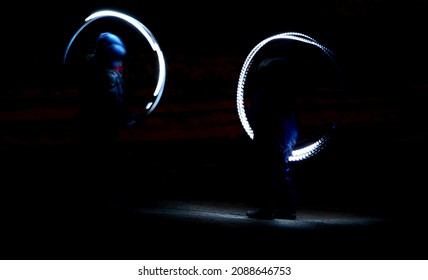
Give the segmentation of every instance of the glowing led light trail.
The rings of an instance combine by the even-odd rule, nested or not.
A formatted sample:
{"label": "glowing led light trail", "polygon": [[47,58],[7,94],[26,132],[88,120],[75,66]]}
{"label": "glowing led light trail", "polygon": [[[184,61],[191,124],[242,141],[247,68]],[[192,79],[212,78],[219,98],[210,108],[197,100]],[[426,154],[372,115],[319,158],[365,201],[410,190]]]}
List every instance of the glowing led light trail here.
{"label": "glowing led light trail", "polygon": [[147,103],[145,107],[148,115],[154,110],[158,103],[162,95],[164,88],[166,77],[166,69],[165,60],[162,52],[155,38],[148,28],[140,22],[132,17],[122,13],[114,11],[108,10],[102,10],[92,14],[85,19],[85,23],[75,34],[70,41],[65,52],[63,61],[65,64],[69,50],[73,42],[82,30],[92,22],[98,19],[106,17],[115,17],[124,20],[135,28],[143,35],[150,45],[153,51],[155,51],[157,55],[159,70],[158,75],[158,79],[156,87],[153,94],[154,100]]}
{"label": "glowing led light trail", "polygon": [[[255,56],[262,47],[274,40],[293,40],[312,45],[322,50],[330,59],[334,64],[334,65],[338,70],[338,67],[334,58],[334,54],[328,49],[309,36],[300,33],[290,32],[275,35],[265,39],[255,46],[248,55],[242,67],[239,78],[237,90],[237,107],[239,118],[244,129],[250,138],[253,139],[254,133],[247,118],[244,102],[244,90],[248,73],[253,62]],[[292,154],[289,158],[290,161],[298,161],[306,159],[314,155],[324,147],[330,138],[330,134],[326,134],[317,141],[305,147],[293,150]]]}

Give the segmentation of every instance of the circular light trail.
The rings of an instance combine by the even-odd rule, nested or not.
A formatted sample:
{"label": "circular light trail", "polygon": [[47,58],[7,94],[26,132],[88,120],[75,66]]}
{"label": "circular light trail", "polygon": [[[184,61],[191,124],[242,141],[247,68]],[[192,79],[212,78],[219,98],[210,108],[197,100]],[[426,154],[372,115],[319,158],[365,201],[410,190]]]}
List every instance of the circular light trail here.
{"label": "circular light trail", "polygon": [[[337,70],[338,68],[337,64],[334,58],[334,54],[328,49],[309,36],[299,33],[291,32],[287,32],[268,37],[262,41],[253,48],[247,57],[241,69],[237,90],[237,108],[239,117],[244,130],[252,140],[254,136],[254,132],[247,118],[244,101],[244,90],[248,73],[256,55],[261,48],[273,40],[293,40],[312,45],[322,50],[330,59],[334,64]],[[292,151],[292,155],[289,157],[289,161],[298,161],[306,159],[314,155],[324,147],[328,141],[331,135],[328,133],[317,141],[302,148],[296,149]]]}
{"label": "circular light trail", "polygon": [[106,17],[114,17],[123,20],[131,25],[139,31],[145,38],[150,45],[153,51],[155,51],[157,56],[158,62],[158,67],[159,71],[157,84],[153,94],[154,101],[148,102],[145,107],[148,115],[154,110],[158,103],[162,95],[164,89],[166,77],[166,66],[164,57],[162,52],[157,41],[149,29],[140,22],[134,18],[125,14],[116,11],[108,10],[101,10],[93,13],[85,19],[85,22],[82,26],[74,35],[70,41],[65,52],[64,56],[63,63],[65,63],[67,58],[68,53],[73,42],[82,30],[86,27],[92,22],[98,19]]}

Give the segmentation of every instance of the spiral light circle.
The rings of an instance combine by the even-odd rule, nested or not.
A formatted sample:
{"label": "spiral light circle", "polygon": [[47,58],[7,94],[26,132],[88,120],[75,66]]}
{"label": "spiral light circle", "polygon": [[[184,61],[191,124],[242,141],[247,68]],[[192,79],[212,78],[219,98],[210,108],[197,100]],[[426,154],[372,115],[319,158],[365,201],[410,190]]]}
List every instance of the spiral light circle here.
{"label": "spiral light circle", "polygon": [[[337,69],[339,71],[335,58],[334,53],[330,50],[322,45],[312,38],[304,34],[293,32],[285,32],[287,33],[282,33],[266,38],[259,43],[251,50],[243,64],[238,81],[237,94],[236,98],[238,115],[244,130],[252,140],[254,136],[254,132],[248,120],[245,107],[244,98],[244,91],[248,75],[255,57],[260,50],[269,43],[274,40],[292,40],[312,45],[322,50],[329,58]],[[309,158],[319,152],[327,143],[331,136],[331,133],[327,133],[316,141],[302,148],[293,150],[292,154],[289,158],[289,161],[300,161]],[[333,124],[334,129],[335,124]]]}

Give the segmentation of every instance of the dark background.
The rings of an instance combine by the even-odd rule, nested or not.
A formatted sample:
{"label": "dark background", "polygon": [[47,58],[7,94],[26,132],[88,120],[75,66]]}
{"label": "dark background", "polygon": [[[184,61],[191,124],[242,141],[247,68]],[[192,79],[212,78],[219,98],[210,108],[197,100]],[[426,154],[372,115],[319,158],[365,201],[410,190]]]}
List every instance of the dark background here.
{"label": "dark background", "polygon": [[[331,145],[317,156],[296,165],[296,176],[299,180],[302,206],[349,210],[389,216],[407,225],[413,225],[426,216],[424,199],[427,133],[425,102],[428,89],[426,23],[428,1],[329,1],[314,1],[210,2],[178,1],[166,2],[144,1],[81,1],[54,3],[33,2],[29,3],[15,2],[8,5],[2,18],[3,88],[0,98],[0,149],[3,168],[2,199],[6,211],[2,212],[8,220],[35,223],[33,218],[52,214],[52,209],[75,208],[82,193],[79,186],[92,184],[78,171],[83,159],[77,155],[75,118],[76,104],[76,91],[67,66],[63,64],[64,52],[71,38],[92,12],[101,9],[114,9],[129,14],[143,23],[157,39],[167,62],[167,78],[162,99],[151,117],[121,134],[120,142],[128,162],[123,177],[136,201],[157,198],[251,201],[250,190],[254,187],[248,177],[249,140],[243,131],[236,112],[236,88],[241,67],[250,50],[263,39],[281,32],[299,32],[311,36],[335,53],[347,83],[348,98],[339,100],[332,106],[320,102],[312,112],[315,117],[308,125],[316,128],[319,117],[340,111],[346,111]],[[135,64],[144,64],[145,54],[137,55],[141,41],[116,23],[106,20],[105,27],[110,25],[129,37],[128,44]],[[135,89],[150,92],[150,88],[144,88],[144,80],[150,80],[150,75],[144,76],[141,81],[133,79]]]}
{"label": "dark background", "polygon": [[69,4],[25,3],[11,3],[8,7],[8,14],[2,19],[5,39],[5,56],[8,66],[22,67],[38,67],[56,73],[55,69],[62,60],[64,50],[72,36],[92,12],[102,9],[115,9],[133,16],[142,22],[155,36],[167,57],[176,53],[199,56],[210,54],[233,54],[246,56],[251,48],[263,39],[277,33],[293,31],[309,35],[333,50],[343,62],[353,82],[352,86],[365,88],[376,84],[383,87],[387,85],[394,87],[391,82],[402,83],[421,80],[424,76],[421,70],[426,61],[425,49],[426,45],[423,35],[425,27],[424,15],[426,10],[426,1],[412,1],[405,3],[389,3],[385,1],[302,1],[266,2],[247,5],[237,3],[233,5],[225,1],[195,4],[187,1],[175,2],[167,4],[153,1],[144,1],[137,3],[130,1],[79,1]]}

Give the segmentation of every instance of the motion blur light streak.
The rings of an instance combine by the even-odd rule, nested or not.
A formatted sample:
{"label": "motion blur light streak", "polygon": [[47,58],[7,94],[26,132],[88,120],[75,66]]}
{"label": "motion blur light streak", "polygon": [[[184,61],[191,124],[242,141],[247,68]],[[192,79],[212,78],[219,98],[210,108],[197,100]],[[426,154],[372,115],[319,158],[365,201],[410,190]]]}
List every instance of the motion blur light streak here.
{"label": "motion blur light streak", "polygon": [[305,159],[310,157],[315,154],[322,149],[327,142],[329,138],[329,135],[326,135],[314,143],[303,148],[295,150],[292,151],[292,155],[289,158],[290,161],[297,161]]}
{"label": "motion blur light streak", "polygon": [[[330,59],[334,64],[336,68],[338,68],[332,52],[312,38],[304,34],[293,32],[286,32],[269,37],[263,40],[252,49],[245,61],[241,70],[238,82],[237,95],[237,108],[239,117],[242,125],[249,137],[253,140],[254,134],[245,112],[244,95],[244,90],[248,73],[253,62],[255,56],[262,47],[274,40],[294,40],[313,45],[321,49]],[[312,144],[306,146],[306,147],[294,150],[289,158],[290,161],[298,161],[309,158],[314,155],[323,148],[328,141],[330,135],[326,135]]]}
{"label": "motion blur light streak", "polygon": [[159,69],[157,85],[153,94],[154,101],[149,102],[145,107],[148,115],[154,110],[158,103],[162,95],[164,88],[166,77],[166,66],[164,57],[162,52],[157,41],[149,29],[137,20],[125,14],[119,12],[108,10],[102,10],[92,14],[85,19],[85,23],[75,34],[70,41],[67,47],[64,57],[63,63],[67,62],[66,61],[69,50],[73,42],[80,32],[88,25],[97,19],[105,17],[116,17],[121,19],[132,25],[134,27],[143,35],[157,55]]}

